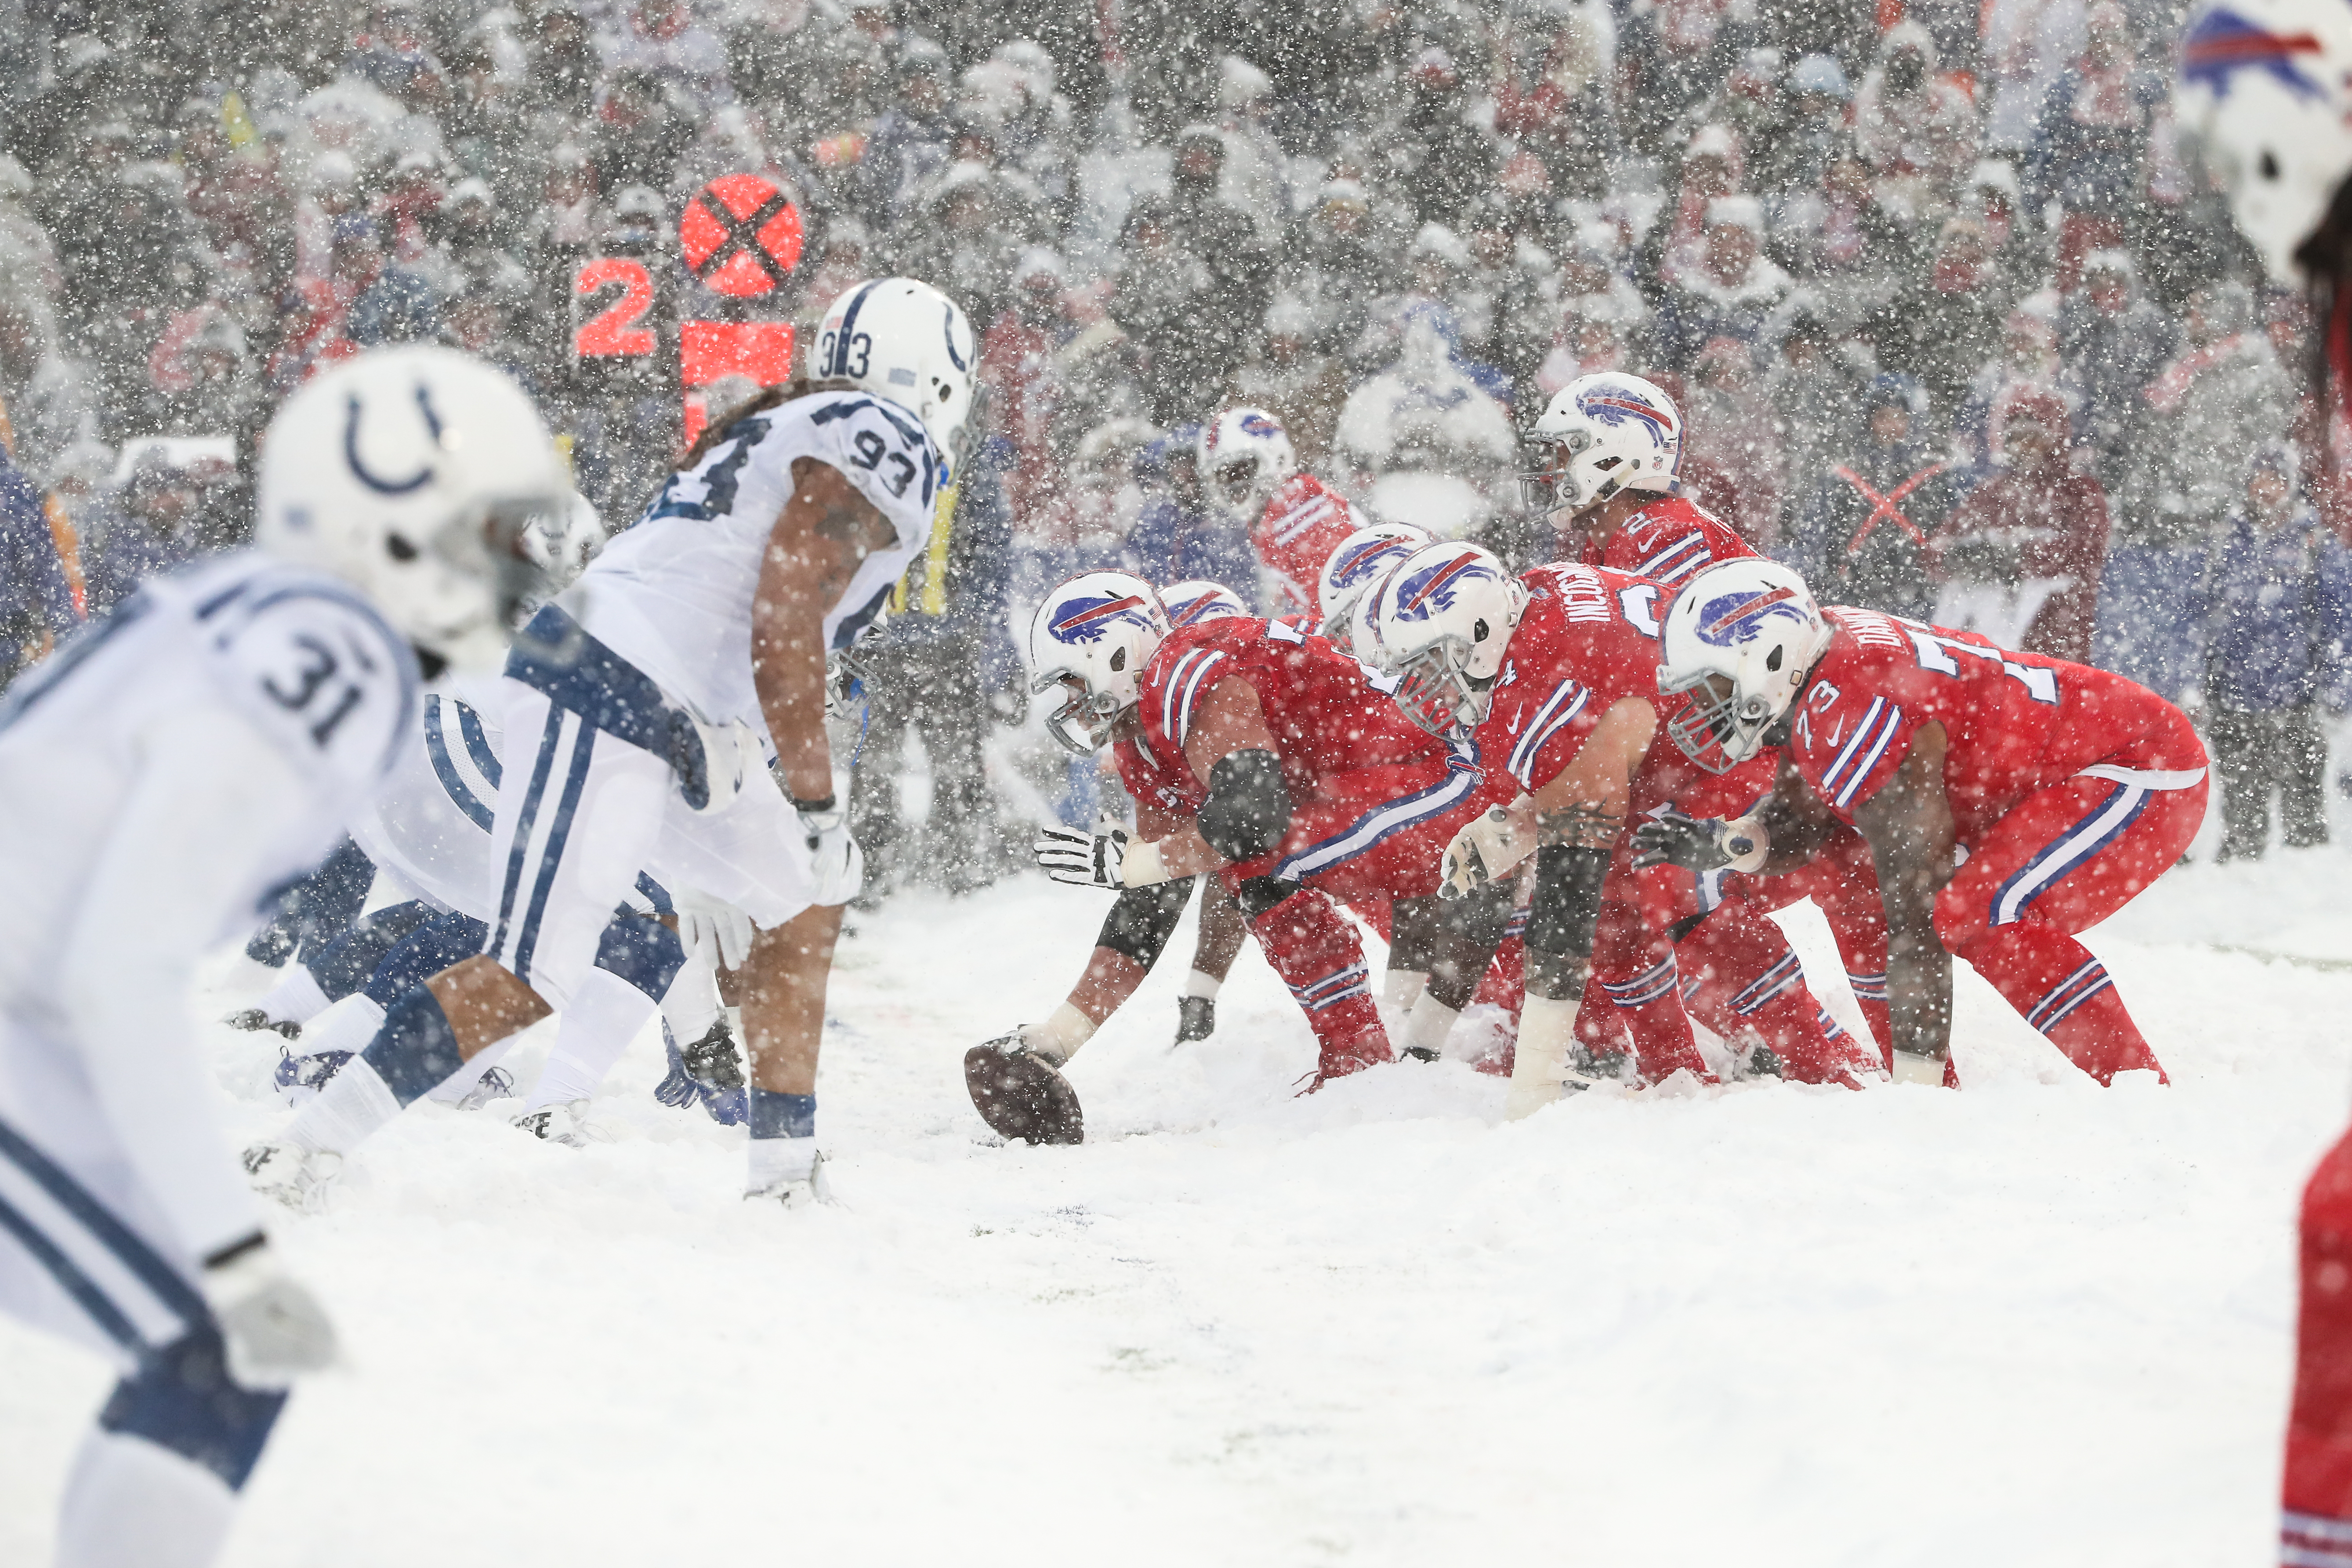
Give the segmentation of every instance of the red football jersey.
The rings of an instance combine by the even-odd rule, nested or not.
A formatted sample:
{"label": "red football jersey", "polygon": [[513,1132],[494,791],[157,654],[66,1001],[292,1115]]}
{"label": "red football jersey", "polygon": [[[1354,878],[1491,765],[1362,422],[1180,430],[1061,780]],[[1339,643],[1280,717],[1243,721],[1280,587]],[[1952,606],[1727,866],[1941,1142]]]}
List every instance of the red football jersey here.
{"label": "red football jersey", "polygon": [[1192,815],[1206,796],[1205,782],[1195,777],[1181,751],[1202,698],[1225,679],[1239,678],[1255,690],[1294,799],[1306,800],[1321,779],[1342,773],[1444,755],[1444,746],[1412,724],[1386,692],[1373,689],[1365,667],[1325,639],[1279,620],[1228,617],[1180,629],[1164,640],[1139,679],[1141,734],[1114,749],[1123,783],[1138,799],[1149,795],[1180,815]]}
{"label": "red football jersey", "polygon": [[1580,552],[1580,563],[1652,578],[1677,587],[1690,574],[1715,562],[1759,554],[1731,526],[1681,495],[1662,495],[1627,519],[1603,547],[1587,537]]}
{"label": "red football jersey", "polygon": [[1256,556],[1280,580],[1286,613],[1318,616],[1318,589],[1323,567],[1345,539],[1367,524],[1346,500],[1303,470],[1294,474],[1276,490],[1252,531],[1251,539]]}
{"label": "red football jersey", "polygon": [[1827,606],[1835,632],[1800,702],[1788,754],[1801,774],[1837,816],[1848,821],[1897,771],[1922,726],[1940,721],[1948,740],[1943,775],[1959,843],[1970,844],[2029,795],[2095,767],[2164,774],[2204,768],[2206,757],[2185,716],[2167,700],[2124,678],[2089,667],[2007,650],[1973,633],[1954,632],[1848,606]]}

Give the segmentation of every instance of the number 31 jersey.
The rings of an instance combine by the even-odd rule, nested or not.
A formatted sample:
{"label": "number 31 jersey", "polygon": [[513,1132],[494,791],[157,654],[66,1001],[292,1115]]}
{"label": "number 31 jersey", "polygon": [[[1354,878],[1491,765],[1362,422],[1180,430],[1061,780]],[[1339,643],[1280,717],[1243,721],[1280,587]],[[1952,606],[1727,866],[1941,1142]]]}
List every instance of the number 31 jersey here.
{"label": "number 31 jersey", "polygon": [[1823,607],[1835,631],[1798,704],[1786,756],[1835,815],[1847,821],[1895,775],[1925,725],[1940,721],[1948,739],[1943,777],[1958,842],[1969,845],[2028,795],[2085,771],[2101,768],[2161,775],[2203,769],[2206,756],[2186,718],[2170,702],[2118,675],[2056,659],[2007,650],[1977,635],[1931,627],[1899,617],[1843,606]]}
{"label": "number 31 jersey", "polygon": [[560,601],[587,631],[710,721],[740,719],[766,732],[751,670],[751,612],[771,534],[794,488],[793,463],[807,457],[838,469],[877,510],[893,530],[892,542],[866,556],[823,620],[827,648],[841,647],[878,614],[888,591],[927,543],[947,477],[945,460],[917,417],[903,409],[861,392],[814,394],[740,419],[693,468],[672,475],[635,523],[614,539]]}

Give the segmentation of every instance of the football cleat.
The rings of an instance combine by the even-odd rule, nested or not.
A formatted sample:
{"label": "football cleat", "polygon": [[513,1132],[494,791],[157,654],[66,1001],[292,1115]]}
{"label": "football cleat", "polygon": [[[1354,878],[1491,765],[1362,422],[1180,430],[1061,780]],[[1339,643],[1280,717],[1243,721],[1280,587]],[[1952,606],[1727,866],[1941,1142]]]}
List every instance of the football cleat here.
{"label": "football cleat", "polygon": [[586,1111],[590,1102],[585,1099],[560,1103],[514,1118],[511,1124],[542,1141],[583,1149],[593,1143],[611,1142],[610,1134],[586,1120]]}
{"label": "football cleat", "polygon": [[706,1033],[692,1044],[680,1048],[665,1020],[663,1033],[669,1070],[653,1092],[661,1104],[682,1110],[698,1104],[714,1121],[726,1126],[741,1125],[746,1117],[746,1079],[734,1037],[725,1014],[721,1013]]}
{"label": "football cleat", "polygon": [[331,1188],[344,1163],[341,1154],[326,1151],[310,1151],[288,1142],[266,1141],[247,1147],[239,1158],[254,1190],[297,1212],[318,1213],[325,1209]]}
{"label": "football cleat", "polygon": [[275,1020],[261,1008],[247,1008],[227,1016],[221,1021],[230,1027],[251,1032],[275,1032],[289,1040],[299,1039],[302,1033],[302,1025],[289,1020]]}
{"label": "football cleat", "polygon": [[814,1152],[807,1176],[783,1179],[766,1186],[747,1190],[744,1199],[780,1203],[784,1208],[793,1209],[816,1205],[837,1206],[838,1202],[824,1173],[825,1160],[821,1152]]}
{"label": "football cleat", "polygon": [[511,1075],[500,1068],[494,1067],[486,1070],[467,1092],[454,1102],[455,1108],[463,1110],[478,1110],[496,1100],[513,1097],[515,1090],[515,1082]]}
{"label": "football cleat", "polygon": [[331,1050],[303,1055],[282,1049],[281,1059],[272,1074],[275,1089],[289,1105],[299,1106],[314,1098],[356,1053],[347,1050]]}
{"label": "football cleat", "polygon": [[1193,996],[1179,997],[1180,1019],[1175,1043],[1179,1045],[1208,1038],[1213,1034],[1215,1026],[1214,1001],[1211,998]]}
{"label": "football cleat", "polygon": [[1084,1141],[1083,1112],[1074,1089],[1055,1068],[1023,1047],[1017,1032],[971,1048],[963,1058],[967,1090],[983,1121],[1002,1137],[1040,1144],[1078,1144]]}

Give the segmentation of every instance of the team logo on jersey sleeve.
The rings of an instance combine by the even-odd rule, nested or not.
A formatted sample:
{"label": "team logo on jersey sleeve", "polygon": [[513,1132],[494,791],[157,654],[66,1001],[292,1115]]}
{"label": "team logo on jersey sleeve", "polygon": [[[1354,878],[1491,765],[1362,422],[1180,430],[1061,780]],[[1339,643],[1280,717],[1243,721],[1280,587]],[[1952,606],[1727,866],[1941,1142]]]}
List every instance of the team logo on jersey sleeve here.
{"label": "team logo on jersey sleeve", "polygon": [[1782,585],[1759,593],[1726,595],[1709,601],[1700,608],[1696,632],[1699,638],[1710,646],[1726,648],[1756,640],[1770,619],[1785,616],[1803,625],[1806,619],[1801,610],[1790,602],[1796,596],[1793,590]]}
{"label": "team logo on jersey sleeve", "polygon": [[1441,562],[1398,583],[1392,592],[1398,617],[1407,621],[1422,621],[1454,607],[1457,586],[1472,581],[1495,579],[1496,574],[1478,563],[1475,554],[1465,554],[1450,561]]}
{"label": "team logo on jersey sleeve", "polygon": [[1090,644],[1099,640],[1113,625],[1129,624],[1150,630],[1153,625],[1143,608],[1144,601],[1139,595],[1115,597],[1083,597],[1071,599],[1047,626],[1054,639],[1067,644]]}

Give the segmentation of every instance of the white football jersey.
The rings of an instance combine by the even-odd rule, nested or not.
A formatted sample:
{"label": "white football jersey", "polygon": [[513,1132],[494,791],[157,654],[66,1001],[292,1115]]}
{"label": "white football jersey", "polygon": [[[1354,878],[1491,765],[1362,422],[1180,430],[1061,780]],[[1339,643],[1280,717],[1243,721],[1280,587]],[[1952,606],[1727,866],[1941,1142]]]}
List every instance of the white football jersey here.
{"label": "white football jersey", "polygon": [[760,573],[774,524],[794,490],[793,460],[810,457],[841,470],[893,526],[894,542],[866,558],[823,622],[827,649],[842,647],[879,612],[891,587],[928,543],[947,464],[919,419],[903,409],[861,392],[817,393],[744,418],[690,470],[673,475],[636,523],[613,540],[560,602],[587,631],[710,721],[742,720],[766,733],[751,670],[751,615]]}
{"label": "white football jersey", "polygon": [[489,919],[495,906],[488,858],[491,828],[502,780],[504,681],[497,676],[448,676],[424,693],[420,723],[412,727],[383,789],[352,818],[351,835],[372,862],[410,890],[440,906],[478,919]]}
{"label": "white football jersey", "polygon": [[341,835],[346,821],[383,778],[417,718],[419,679],[411,648],[355,591],[333,578],[249,552],[218,558],[149,583],[109,616],[83,629],[0,699],[0,865],[8,868],[8,895],[0,900],[0,1005],[26,1005],[37,1015],[74,931],[81,892],[109,849],[111,824],[148,769],[171,767],[171,756],[154,750],[162,727],[209,715],[234,742],[278,752],[310,792],[290,814],[283,798],[259,800],[244,818],[190,820],[188,834],[237,838],[245,871],[239,885],[219,889],[217,941],[247,931],[278,892],[311,868]]}

